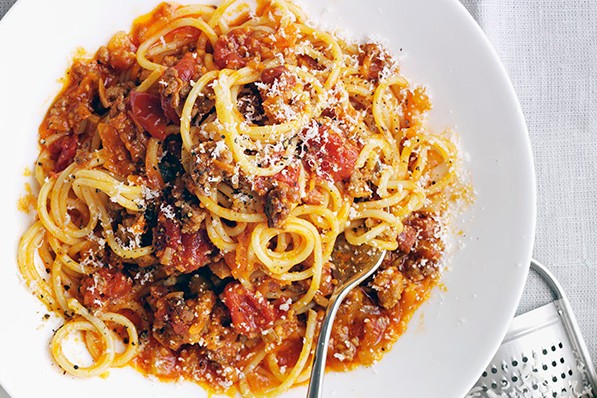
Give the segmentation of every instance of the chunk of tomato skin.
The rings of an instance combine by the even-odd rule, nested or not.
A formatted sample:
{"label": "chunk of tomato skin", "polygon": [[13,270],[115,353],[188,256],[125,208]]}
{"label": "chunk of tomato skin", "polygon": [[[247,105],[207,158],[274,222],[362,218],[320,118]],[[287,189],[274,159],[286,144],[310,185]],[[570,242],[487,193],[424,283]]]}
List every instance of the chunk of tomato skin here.
{"label": "chunk of tomato skin", "polygon": [[67,168],[74,160],[78,146],[78,137],[74,134],[70,134],[59,139],[54,142],[47,148],[50,153],[50,158],[55,161],[54,171],[58,173]]}
{"label": "chunk of tomato skin", "polygon": [[183,248],[178,266],[179,271],[186,273],[192,272],[206,265],[210,262],[210,255],[213,250],[205,230],[203,229],[191,234],[182,233],[181,238],[181,243]]}
{"label": "chunk of tomato skin", "polygon": [[210,255],[213,249],[205,230],[203,229],[191,234],[186,233],[182,233],[180,225],[178,221],[166,217],[163,209],[158,216],[158,224],[154,237],[154,246],[157,248],[156,253],[160,258],[164,253],[165,249],[168,248],[172,250],[173,254],[168,265],[164,265],[167,273],[181,273],[186,274],[194,271],[206,265],[210,262]]}
{"label": "chunk of tomato skin", "polygon": [[83,278],[80,287],[80,292],[83,297],[84,304],[89,307],[98,307],[109,301],[123,297],[131,294],[133,285],[132,280],[120,271],[114,269],[104,268],[100,268],[99,270],[90,275]]}
{"label": "chunk of tomato skin", "polygon": [[168,120],[161,106],[161,98],[159,95],[150,93],[133,91],[130,94],[129,100],[131,109],[131,115],[134,121],[142,127],[152,136],[162,141],[167,136],[166,131]]}
{"label": "chunk of tomato skin", "polygon": [[306,158],[306,165],[312,172],[316,172],[318,168],[309,162],[309,158],[328,176],[336,182],[349,178],[355,167],[360,151],[359,147],[340,134],[327,130],[327,134],[311,139],[306,143],[309,149]]}
{"label": "chunk of tomato skin", "polygon": [[178,77],[184,82],[189,82],[195,74],[196,68],[198,64],[197,59],[193,55],[193,53],[187,53],[172,67],[178,71]]}
{"label": "chunk of tomato skin", "polygon": [[273,305],[262,295],[258,295],[236,282],[232,282],[227,285],[223,293],[223,302],[229,309],[233,324],[236,330],[243,334],[250,336],[258,334],[272,327],[276,318],[276,312]]}

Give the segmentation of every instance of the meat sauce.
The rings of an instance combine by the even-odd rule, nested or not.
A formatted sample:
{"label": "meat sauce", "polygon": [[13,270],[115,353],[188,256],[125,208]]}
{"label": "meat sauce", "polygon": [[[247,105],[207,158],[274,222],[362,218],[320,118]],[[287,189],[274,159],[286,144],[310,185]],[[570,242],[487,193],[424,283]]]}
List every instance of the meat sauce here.
{"label": "meat sauce", "polygon": [[[285,298],[266,299],[259,289],[271,294],[282,290],[278,283],[264,276],[254,292],[232,278],[245,272],[242,248],[234,255],[222,255],[210,242],[205,229],[193,230],[193,222],[177,219],[183,214],[199,225],[203,220],[197,203],[185,197],[185,187],[194,182],[182,177],[182,165],[164,155],[161,174],[169,187],[159,194],[159,200],[167,200],[175,210],[149,207],[140,226],[141,237],[155,246],[153,257],[135,262],[115,261],[107,254],[105,260],[109,265],[82,279],[78,294],[88,308],[103,308],[118,311],[126,301],[133,301],[146,311],[145,317],[132,319],[139,331],[142,349],[132,365],[146,374],[165,380],[191,380],[217,392],[227,391],[239,378],[239,372],[264,345],[261,335],[271,329],[280,343],[277,347],[278,366],[290,368],[297,362],[302,346],[306,317],[289,312]],[[171,136],[167,126],[178,119],[180,103],[169,93],[161,91],[137,92],[119,81],[123,69],[140,78],[132,56],[141,42],[163,27],[172,17],[176,7],[162,3],[153,13],[136,21],[131,34],[120,33],[90,61],[76,60],[64,89],[46,116],[39,133],[53,163],[52,173],[59,173],[73,162],[86,163],[84,152],[92,143],[85,124],[99,114],[110,114],[109,121],[98,126],[101,142],[110,151],[106,167],[116,174],[125,177],[143,168],[147,142],[152,137],[164,142],[164,148],[180,148],[179,138]],[[328,367],[335,370],[347,370],[361,364],[370,365],[381,357],[404,331],[415,310],[426,300],[439,277],[437,266],[443,247],[437,233],[438,222],[426,214],[415,214],[406,220],[404,232],[398,237],[399,249],[389,254],[378,273],[348,295],[336,318],[328,358]],[[361,148],[359,144],[321,126],[319,136],[304,143],[307,151],[303,164],[308,172],[323,171],[323,177],[334,182],[349,181]],[[217,66],[237,69],[268,54],[272,44],[287,46],[294,44],[292,37],[264,44],[262,37],[237,30],[219,39],[213,50]],[[265,208],[270,226],[279,226],[297,201],[299,171],[293,165],[269,179],[255,178],[252,189],[266,196]],[[197,76],[202,66],[189,54],[171,62],[170,73],[185,86]],[[246,376],[254,391],[265,390],[277,384],[265,366]],[[366,78],[376,79],[382,67],[376,48],[368,48],[362,60]],[[272,84],[289,72],[280,68],[263,71],[263,84]],[[174,31],[164,39],[180,38],[195,42],[199,34],[192,29]],[[335,282],[328,268],[319,295],[329,297]],[[317,192],[311,192],[305,201],[318,202]],[[325,309],[315,305],[320,323]],[[146,186],[164,185],[145,180]],[[286,83],[291,87],[295,82],[288,76]],[[119,214],[122,223],[129,215]],[[265,105],[265,117],[272,117]]]}

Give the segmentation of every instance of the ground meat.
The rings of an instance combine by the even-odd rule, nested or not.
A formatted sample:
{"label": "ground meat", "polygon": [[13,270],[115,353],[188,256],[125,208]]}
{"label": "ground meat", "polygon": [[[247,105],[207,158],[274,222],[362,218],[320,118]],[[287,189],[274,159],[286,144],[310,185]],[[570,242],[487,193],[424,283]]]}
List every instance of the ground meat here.
{"label": "ground meat", "polygon": [[200,341],[216,300],[215,293],[208,291],[197,298],[189,299],[185,300],[183,292],[178,292],[170,293],[163,297],[157,300],[154,314],[153,335],[161,344],[175,350],[179,349],[184,344],[195,344]]}
{"label": "ground meat", "polygon": [[109,124],[117,130],[120,139],[125,146],[130,156],[132,161],[139,165],[144,162],[148,140],[147,136],[137,129],[132,121],[125,112],[121,112],[116,116],[111,118]]}
{"label": "ground meat", "polygon": [[132,67],[136,61],[136,56],[137,46],[132,42],[132,38],[125,32],[117,32],[108,43],[107,48],[109,54],[108,61],[111,67],[118,71],[126,70]]}
{"label": "ground meat", "polygon": [[139,213],[127,214],[125,213],[119,226],[116,232],[116,238],[123,242],[123,246],[134,248],[142,247],[142,237],[148,230],[147,221],[143,213]]}
{"label": "ground meat", "polygon": [[214,61],[219,68],[239,69],[247,65],[248,62],[253,59],[257,60],[271,58],[273,54],[271,49],[267,47],[262,40],[267,33],[257,30],[252,30],[248,28],[235,29],[220,37],[216,43],[214,50]]}
{"label": "ground meat", "polygon": [[194,151],[192,167],[190,173],[192,179],[199,192],[209,196],[213,188],[224,179],[229,179],[236,174],[232,159],[232,155],[230,151],[223,142],[208,141],[203,143]]}
{"label": "ground meat", "polygon": [[371,286],[377,293],[379,303],[383,308],[390,309],[396,306],[399,302],[405,287],[405,277],[400,273],[396,267],[389,267],[376,273],[371,284]]}
{"label": "ground meat", "polygon": [[308,55],[304,54],[297,54],[296,59],[297,57],[297,62],[299,66],[306,67],[311,70],[323,70],[325,69],[325,65],[319,64],[315,59]]}
{"label": "ground meat", "polygon": [[207,331],[203,337],[203,345],[207,351],[207,355],[209,359],[222,366],[228,366],[235,363],[239,360],[239,353],[245,347],[241,339],[239,342],[239,335],[237,331],[230,327],[230,316],[225,306],[218,303],[214,308],[207,326]]}
{"label": "ground meat", "polygon": [[[110,107],[110,116],[115,117],[119,113],[126,112],[126,97],[130,91],[134,89],[134,82],[127,82],[125,83],[120,83],[110,86],[106,88],[104,94],[104,98],[102,101],[106,107]],[[100,93],[101,96],[101,90]]]}
{"label": "ground meat", "polygon": [[386,68],[391,67],[391,57],[380,45],[372,43],[368,43],[360,46],[359,61],[361,68],[361,73],[366,79],[373,80],[379,79],[382,71]]}
{"label": "ground meat", "polygon": [[299,198],[297,196],[292,190],[288,190],[283,187],[276,187],[267,193],[264,210],[268,220],[268,226],[272,228],[280,228],[283,226],[284,222],[289,215],[293,207],[297,202]]}
{"label": "ground meat", "polygon": [[326,262],[323,266],[322,270],[321,283],[318,292],[321,296],[326,297],[330,296],[334,291],[336,284],[334,283],[334,279],[332,271],[333,264],[330,262]]}
{"label": "ground meat", "polygon": [[292,73],[284,66],[277,66],[277,67],[265,69],[261,75],[262,84],[259,85],[261,97],[263,100],[262,105],[266,118],[272,123],[283,123],[293,119],[303,110],[305,105],[303,101],[297,101],[298,96],[304,91],[302,86],[298,82],[296,75]]}
{"label": "ground meat", "polygon": [[239,111],[244,117],[247,122],[253,123],[259,125],[263,125],[266,117],[262,104],[262,100],[259,91],[255,85],[256,84],[249,84],[244,87],[237,97],[237,107]]}
{"label": "ground meat", "polygon": [[369,184],[374,181],[374,176],[372,172],[368,170],[355,169],[350,175],[349,184],[348,182],[347,189],[348,193],[357,198],[370,196],[373,192]]}
{"label": "ground meat", "polygon": [[389,322],[381,313],[380,309],[372,299],[366,295],[362,288],[356,288],[349,293],[339,309],[330,340],[330,349],[328,353],[328,362],[350,362],[356,359],[365,364],[370,364],[381,355],[380,351],[376,346],[382,341],[385,330]]}
{"label": "ground meat", "polygon": [[438,265],[441,259],[444,248],[441,236],[441,223],[431,215],[423,213],[413,213],[404,223],[405,229],[398,237],[398,250],[393,252],[388,253],[382,267],[393,266],[397,267],[401,273],[409,279],[415,281],[420,281],[438,272]]}
{"label": "ground meat", "polygon": [[182,227],[181,229],[182,233],[188,234],[195,233],[200,230],[207,215],[207,212],[199,207],[199,205],[191,203],[184,200],[180,200],[175,203],[175,206],[179,209],[181,216]]}
{"label": "ground meat", "polygon": [[83,297],[83,302],[86,307],[97,309],[114,302],[131,294],[133,281],[121,271],[104,267],[90,275],[83,278],[80,285],[80,293]]}
{"label": "ground meat", "polygon": [[80,135],[84,130],[85,124],[87,120],[93,113],[93,105],[98,87],[98,83],[102,75],[102,72],[96,61],[81,60],[77,60],[73,65],[69,71],[70,84],[55,103],[51,107],[45,122],[48,129],[57,132],[63,132],[72,131]]}

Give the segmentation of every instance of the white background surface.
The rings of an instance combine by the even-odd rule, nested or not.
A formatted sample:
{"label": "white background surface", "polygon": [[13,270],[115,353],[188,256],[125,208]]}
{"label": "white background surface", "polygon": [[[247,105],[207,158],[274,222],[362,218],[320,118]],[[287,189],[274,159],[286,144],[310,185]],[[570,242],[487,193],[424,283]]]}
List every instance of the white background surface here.
{"label": "white background surface", "polygon": [[[593,358],[597,358],[597,190],[595,183],[597,171],[597,3],[593,1],[530,0],[523,2],[516,0],[461,0],[480,24],[495,47],[511,77],[520,100],[528,123],[535,159],[538,184],[538,221],[534,256],[550,267],[561,281],[570,298]],[[536,279],[531,277],[520,306],[521,311],[528,310],[549,299]],[[0,17],[13,1],[0,0]]]}

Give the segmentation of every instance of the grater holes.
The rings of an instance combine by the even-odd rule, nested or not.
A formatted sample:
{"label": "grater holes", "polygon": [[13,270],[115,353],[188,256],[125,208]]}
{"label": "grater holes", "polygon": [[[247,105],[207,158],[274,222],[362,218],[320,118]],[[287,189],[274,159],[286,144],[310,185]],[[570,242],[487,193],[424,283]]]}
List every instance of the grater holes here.
{"label": "grater holes", "polygon": [[555,367],[557,366],[557,362],[556,361],[552,361],[552,366]]}
{"label": "grater holes", "polygon": [[560,359],[560,363],[563,364],[565,363],[565,361],[564,357],[561,357]]}
{"label": "grater holes", "polygon": [[497,390],[498,386],[496,382],[494,381],[493,381],[490,386],[491,386],[491,388],[495,390],[496,388]]}
{"label": "grater holes", "polygon": [[573,374],[573,373],[572,369],[569,369],[568,372],[569,376],[572,376]]}
{"label": "grater holes", "polygon": [[547,349],[544,348],[542,351],[543,355],[547,355],[548,353]]}
{"label": "grater holes", "polygon": [[543,364],[542,368],[545,372],[548,368],[549,367],[545,364]]}
{"label": "grater holes", "polygon": [[484,377],[487,377],[488,373],[487,375],[487,371],[483,371],[482,376],[482,377],[486,378]]}
{"label": "grater holes", "polygon": [[516,367],[517,365],[518,367],[518,361],[514,360],[512,362],[512,366]]}
{"label": "grater holes", "polygon": [[562,373],[561,376],[562,379],[565,379],[566,378],[566,374],[564,373]]}
{"label": "grater holes", "polygon": [[555,375],[554,377],[553,375],[552,380],[554,383],[558,381],[558,379]]}
{"label": "grater holes", "polygon": [[563,347],[563,343],[561,342],[559,342],[558,346],[561,350]]}
{"label": "grater holes", "polygon": [[532,387],[533,390],[537,390],[539,388],[537,384],[533,384]]}
{"label": "grater holes", "polygon": [[518,378],[515,374],[514,377],[513,375],[511,379],[512,381],[512,382],[516,383],[518,380]]}
{"label": "grater holes", "polygon": [[551,349],[553,353],[554,352],[556,351],[556,347],[552,345]]}
{"label": "grater holes", "polygon": [[499,371],[498,370],[494,365],[491,369],[491,373],[494,374],[495,374]]}

